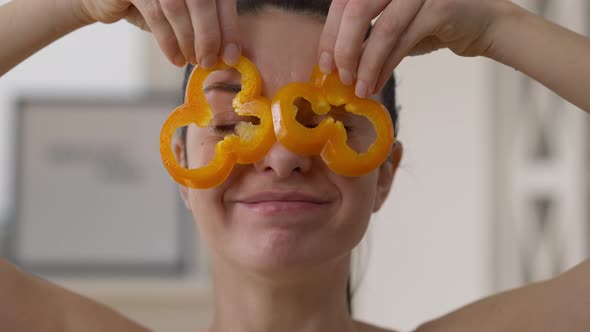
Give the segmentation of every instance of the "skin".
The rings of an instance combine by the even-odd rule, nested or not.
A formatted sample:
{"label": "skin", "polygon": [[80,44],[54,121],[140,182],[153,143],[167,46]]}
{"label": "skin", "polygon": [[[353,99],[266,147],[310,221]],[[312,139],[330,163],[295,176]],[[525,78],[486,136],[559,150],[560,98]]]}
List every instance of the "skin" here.
{"label": "skin", "polygon": [[488,332],[505,331],[509,332],[532,331],[551,331],[580,332],[587,331],[590,324],[590,288],[588,282],[590,275],[590,259],[555,278],[531,284],[521,288],[504,292],[481,300],[426,323],[419,327],[416,332],[428,332],[475,331]]}
{"label": "skin", "polygon": [[[384,74],[391,71],[407,54],[421,54],[447,47],[461,56],[484,56],[514,68],[535,79],[586,111],[590,111],[590,65],[590,40],[542,19],[507,1],[499,0],[454,0],[334,1],[326,24],[322,29],[315,19],[292,14],[264,12],[278,16],[254,22],[252,17],[237,18],[218,1],[199,1],[200,9],[195,11],[188,5],[176,7],[175,16],[169,13],[176,1],[68,0],[14,0],[0,8],[0,73],[4,73],[38,50],[71,31],[94,22],[110,23],[124,18],[154,33],[167,57],[173,62],[179,55],[190,60],[190,45],[195,45],[195,61],[200,63],[211,54],[224,56],[228,42],[236,42],[258,66],[265,81],[264,94],[270,97],[281,84],[294,80],[306,81],[313,63],[319,61],[326,71],[338,69],[341,76],[347,70],[356,82],[358,95],[371,94],[382,86]],[[319,160],[295,155],[276,145],[265,159],[253,165],[238,167],[225,185],[209,191],[192,191],[182,188],[187,207],[192,210],[212,250],[215,279],[217,316],[209,331],[228,330],[304,330],[380,331],[376,327],[352,321],[345,310],[344,287],[349,252],[365,230],[369,215],[380,207],[386,197],[402,153],[401,145],[393,148],[393,160],[373,173],[358,179],[344,179],[329,173]],[[589,302],[590,260],[558,277],[487,298],[418,327],[419,332],[474,331],[548,331],[585,332],[590,325]],[[89,326],[108,331],[146,331],[142,327],[103,306],[29,275],[0,259],[0,296],[12,310],[0,312],[2,329],[13,331],[65,331],[88,330]],[[321,206],[296,217],[276,202],[254,211],[238,201],[261,190],[290,190],[297,187],[328,200]],[[191,127],[188,140],[188,166],[200,165],[210,155],[198,129]],[[384,11],[369,41],[363,44],[359,37],[379,10]],[[286,38],[273,32],[288,33],[290,23],[306,38]],[[360,208],[351,210],[351,196],[357,189],[365,195],[357,195]],[[223,92],[215,90],[207,97],[213,102],[221,100]],[[237,80],[229,72],[210,80]],[[277,218],[286,214],[291,226],[280,226]],[[220,47],[200,47],[202,39]],[[37,313],[35,320],[23,319],[24,314]],[[238,42],[237,35],[238,27],[244,36]],[[181,158],[181,146],[176,144],[176,153]],[[263,47],[272,47],[267,55]],[[206,219],[196,212],[207,213]],[[357,86],[364,81],[366,89]],[[252,38],[264,33],[264,38]]]}
{"label": "skin", "polygon": [[54,332],[85,331],[92,332],[109,331],[148,332],[146,328],[137,323],[132,321],[109,308],[44,280],[28,274],[21,270],[4,259],[0,257],[0,305],[3,309],[0,313],[0,329],[4,331],[18,332],[41,331]]}
{"label": "skin", "polygon": [[[225,183],[212,189],[198,190],[181,187],[182,198],[192,212],[201,234],[212,251],[212,266],[215,300],[215,319],[209,331],[360,331],[348,314],[345,291],[351,251],[360,241],[366,230],[371,214],[379,210],[386,198],[402,153],[400,144],[395,145],[393,162],[388,161],[376,170],[362,177],[349,178],[332,173],[319,157],[309,157],[291,153],[277,142],[264,159],[250,165],[238,165]],[[239,23],[244,54],[256,64],[264,83],[262,91],[263,96],[272,97],[282,86],[294,81],[307,81],[316,61],[317,47],[323,24],[319,18],[277,10],[268,10],[257,14],[240,16]],[[208,128],[202,129],[192,125],[187,132],[187,162],[190,169],[206,164],[212,157],[214,145],[218,139]],[[215,112],[227,109],[235,92],[208,87],[240,83],[235,71],[213,73],[205,83],[206,95]],[[264,192],[287,193],[304,193],[320,200],[320,204],[287,202],[288,197],[264,199],[264,203],[250,204],[248,198]],[[370,127],[358,125],[351,133],[352,141],[365,146],[371,142]],[[178,141],[175,150],[178,158],[182,159],[183,145]]]}

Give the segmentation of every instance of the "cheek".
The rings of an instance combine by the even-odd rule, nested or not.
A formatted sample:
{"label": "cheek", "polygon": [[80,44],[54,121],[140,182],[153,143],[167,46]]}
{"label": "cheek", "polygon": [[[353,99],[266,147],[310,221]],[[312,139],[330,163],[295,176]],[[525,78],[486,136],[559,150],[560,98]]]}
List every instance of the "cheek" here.
{"label": "cheek", "polygon": [[333,174],[332,176],[342,195],[342,208],[348,211],[353,210],[357,210],[364,213],[365,210],[371,211],[373,203],[374,204],[377,192],[377,178],[378,174],[376,169],[368,174],[360,177],[346,177]]}
{"label": "cheek", "polygon": [[[199,230],[200,234],[211,249],[218,250],[224,247],[227,242],[231,226],[230,223],[231,219],[230,212],[224,200],[227,191],[240,185],[240,180],[244,171],[251,165],[235,165],[227,180],[220,185],[209,189],[189,189],[188,198],[190,202],[190,209],[194,220]],[[203,158],[201,156],[194,156],[193,159]]]}
{"label": "cheek", "polygon": [[199,233],[210,246],[214,246],[223,231],[224,224],[223,222],[226,218],[226,214],[223,203],[223,192],[218,188],[214,188],[203,190],[195,189],[190,189],[189,193],[189,197],[192,215],[195,222],[198,227]]}
{"label": "cheek", "polygon": [[187,138],[187,160],[189,169],[194,169],[206,166],[213,158],[215,154],[215,145],[221,140],[217,137],[212,135],[207,135],[207,129],[198,127],[194,125],[190,125],[194,128],[190,128]]}
{"label": "cheek", "polygon": [[356,244],[363,236],[365,232],[374,207],[377,193],[377,172],[375,171],[362,177],[350,178],[332,174],[333,181],[339,188],[341,195],[341,205],[337,215],[338,221],[338,227],[348,233],[347,237]]}

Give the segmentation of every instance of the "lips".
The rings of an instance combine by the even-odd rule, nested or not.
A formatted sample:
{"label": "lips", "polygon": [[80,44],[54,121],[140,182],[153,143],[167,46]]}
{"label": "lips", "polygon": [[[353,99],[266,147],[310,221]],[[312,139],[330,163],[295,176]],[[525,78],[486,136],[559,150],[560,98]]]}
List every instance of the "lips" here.
{"label": "lips", "polygon": [[297,202],[319,204],[326,204],[330,201],[322,198],[317,195],[309,194],[298,192],[262,192],[252,195],[246,197],[246,198],[238,200],[238,202],[246,204],[254,204],[270,202]]}
{"label": "lips", "polygon": [[328,207],[331,201],[316,194],[311,194],[299,192],[262,192],[247,196],[243,199],[238,200],[237,204],[244,207],[250,211],[260,215],[267,216],[279,215],[284,216],[290,215],[299,216],[317,212]]}

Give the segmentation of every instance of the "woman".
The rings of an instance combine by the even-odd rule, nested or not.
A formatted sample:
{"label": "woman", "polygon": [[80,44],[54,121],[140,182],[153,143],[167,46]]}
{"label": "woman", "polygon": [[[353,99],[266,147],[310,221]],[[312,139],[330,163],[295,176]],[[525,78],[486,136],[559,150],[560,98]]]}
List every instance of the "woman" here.
{"label": "woman", "polygon": [[[234,63],[241,52],[256,64],[264,81],[263,95],[270,97],[281,87],[293,81],[307,81],[312,68],[318,61],[325,72],[337,69],[344,84],[355,84],[356,93],[362,97],[378,94],[393,70],[406,54],[421,54],[446,46],[459,55],[486,56],[518,69],[541,82],[586,111],[590,111],[590,95],[585,92],[590,83],[590,40],[549,23],[506,1],[441,0],[353,1],[269,1],[238,1],[239,17],[233,1],[134,1],[133,6],[123,0],[58,0],[54,7],[31,0],[16,0],[0,10],[0,22],[9,22],[9,26],[0,30],[2,44],[0,68],[3,73],[43,46],[72,30],[95,21],[112,22],[125,18],[153,32],[161,47],[172,63],[183,66],[187,61],[210,67],[219,53],[227,63]],[[215,317],[209,331],[388,331],[353,319],[349,315],[346,291],[350,252],[363,236],[372,213],[378,210],[386,199],[404,150],[398,142],[392,148],[391,158],[370,174],[353,179],[333,174],[319,158],[296,155],[276,143],[263,159],[253,164],[238,166],[221,186],[206,190],[180,189],[187,208],[191,210],[203,236],[211,250],[215,300]],[[483,300],[420,327],[417,331],[587,331],[590,321],[588,313],[590,264],[586,263],[558,278]],[[50,330],[44,322],[53,322],[55,331],[107,330],[138,331],[144,330],[107,309],[20,272],[7,264],[1,264],[1,285],[17,285],[0,288],[0,298],[12,299],[15,310],[0,313],[2,327],[12,331]],[[176,157],[188,167],[199,167],[212,156],[204,144],[210,137],[207,130],[190,125],[182,138],[174,143]],[[206,83],[208,100],[215,107],[224,107],[239,88],[239,78],[232,70],[211,74]],[[371,19],[382,13],[368,39],[363,43]],[[352,129],[361,145],[367,138],[363,127]],[[23,312],[38,312],[37,320],[30,322],[20,319]],[[561,49],[544,49],[546,44],[564,45]],[[11,38],[15,31],[22,31],[18,40]]]}

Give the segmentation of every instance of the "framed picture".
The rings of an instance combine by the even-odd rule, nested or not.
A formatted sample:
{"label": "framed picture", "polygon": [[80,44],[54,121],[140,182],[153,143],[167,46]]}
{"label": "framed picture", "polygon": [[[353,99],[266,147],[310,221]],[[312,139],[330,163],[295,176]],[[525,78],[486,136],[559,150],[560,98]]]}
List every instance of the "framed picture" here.
{"label": "framed picture", "polygon": [[181,101],[175,94],[151,94],[143,96],[122,98],[79,97],[75,98],[21,98],[17,105],[15,120],[14,197],[12,216],[9,225],[8,258],[30,272],[42,274],[75,275],[182,274],[194,261],[194,224],[181,202],[177,185],[169,176],[162,164],[159,152],[159,135],[161,127],[168,115]]}

